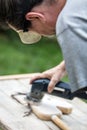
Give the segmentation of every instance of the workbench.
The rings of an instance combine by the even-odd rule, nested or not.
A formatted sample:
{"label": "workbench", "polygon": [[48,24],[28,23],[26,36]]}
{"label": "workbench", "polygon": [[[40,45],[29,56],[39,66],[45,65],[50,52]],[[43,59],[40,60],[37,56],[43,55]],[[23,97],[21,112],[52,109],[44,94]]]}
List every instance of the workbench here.
{"label": "workbench", "polygon": [[[28,107],[27,107],[19,102],[15,100],[10,96],[14,94],[17,92],[21,92],[25,93],[29,91],[31,87],[29,84],[29,80],[32,75],[33,74],[26,74],[24,75],[18,75],[4,76],[0,76],[0,128],[2,128],[4,130],[59,130],[59,129],[55,124],[50,121],[44,121],[39,119],[32,113],[28,116],[24,116],[24,113],[28,111]],[[68,115],[64,115],[63,114],[62,119],[70,128],[70,130],[87,130],[87,104],[80,99],[79,98],[75,98],[72,100],[68,100],[66,101],[73,105],[73,109],[72,113]],[[60,98],[56,97],[57,100]]]}

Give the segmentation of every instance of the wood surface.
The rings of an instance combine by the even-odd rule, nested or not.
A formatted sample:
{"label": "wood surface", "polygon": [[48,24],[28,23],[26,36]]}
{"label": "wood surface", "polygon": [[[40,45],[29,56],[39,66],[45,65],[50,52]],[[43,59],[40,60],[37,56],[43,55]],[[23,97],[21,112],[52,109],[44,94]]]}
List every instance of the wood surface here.
{"label": "wood surface", "polygon": [[35,74],[20,74],[12,75],[8,75],[0,76],[0,80],[11,80],[14,79],[12,80],[19,79],[23,79],[30,78],[35,75],[38,75],[38,73],[33,73]]}
{"label": "wood surface", "polygon": [[[17,92],[28,92],[30,90],[29,79],[30,78],[21,79],[22,78],[18,79],[4,79],[0,81],[0,125],[3,129],[4,130],[39,130],[43,129],[44,130],[61,130],[51,121],[45,121],[41,120],[35,116],[32,112],[31,115],[24,117],[24,113],[30,110],[26,106],[26,102],[25,104],[23,97],[22,99],[20,95],[19,97],[21,101],[24,105],[21,104],[16,101],[17,100],[12,99],[11,95]],[[70,130],[87,130],[87,104],[85,103],[81,100],[77,98],[74,98],[76,99],[69,101],[71,100],[65,100],[69,103],[72,104],[73,108],[71,114],[67,115],[68,114],[64,114],[61,116],[61,120],[67,124],[70,128]],[[56,100],[60,100],[60,98],[55,96]],[[52,97],[53,99],[53,96]]]}

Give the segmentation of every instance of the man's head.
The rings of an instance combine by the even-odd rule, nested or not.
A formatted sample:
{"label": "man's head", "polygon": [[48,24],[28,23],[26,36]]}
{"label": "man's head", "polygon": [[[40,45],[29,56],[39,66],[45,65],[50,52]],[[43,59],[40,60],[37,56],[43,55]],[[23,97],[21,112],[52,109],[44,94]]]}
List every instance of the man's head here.
{"label": "man's head", "polygon": [[[26,37],[26,34],[29,35],[29,36],[27,36],[29,39],[31,33],[31,38],[32,36],[37,37],[37,38],[33,40],[33,39],[29,42],[33,43],[31,42],[36,42],[38,37],[38,41],[40,38],[40,35],[50,35],[51,35],[55,33],[55,26],[58,15],[62,9],[65,3],[62,1],[66,1],[64,0],[0,0],[0,20],[1,22],[5,22],[9,24],[12,28],[17,31],[18,30],[20,36],[25,38]],[[28,34],[26,32],[30,33]],[[22,35],[25,34],[24,36]],[[23,42],[23,39],[22,40]]]}

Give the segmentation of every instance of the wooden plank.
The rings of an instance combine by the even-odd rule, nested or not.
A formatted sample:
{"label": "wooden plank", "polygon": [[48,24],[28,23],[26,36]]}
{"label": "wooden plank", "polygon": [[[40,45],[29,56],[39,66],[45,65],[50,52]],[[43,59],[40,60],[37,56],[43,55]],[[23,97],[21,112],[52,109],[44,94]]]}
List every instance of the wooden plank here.
{"label": "wooden plank", "polygon": [[17,80],[4,80],[0,82],[0,90],[3,90],[6,94],[10,95],[15,93],[18,92],[28,92],[29,90],[29,86],[30,85],[26,86]]}
{"label": "wooden plank", "polygon": [[[31,86],[29,84],[29,80],[28,78],[26,79],[21,79],[13,80],[15,79],[9,80],[1,80],[0,83],[0,124],[4,129],[5,130],[34,130],[32,129],[38,130],[42,130],[40,129],[47,130],[59,130],[59,128],[54,124],[50,121],[44,121],[40,120],[33,114],[32,114],[28,117],[23,117],[24,113],[24,112],[28,111],[28,108],[25,106],[21,104],[20,104],[11,98],[11,94],[13,94],[17,92],[29,92],[29,90]],[[75,99],[71,101],[67,100],[67,101],[73,105],[73,110],[71,114],[69,115],[63,115],[61,119],[70,126],[71,129],[69,130],[87,130],[87,104],[78,99]],[[56,100],[60,100],[60,98],[54,97],[52,95],[52,98],[56,98]],[[21,102],[22,101],[25,99],[21,98]]]}
{"label": "wooden plank", "polygon": [[[74,128],[71,130],[75,129],[73,130],[86,130],[87,128],[87,113],[86,109],[87,111],[87,104],[82,101],[82,100],[78,98],[74,98],[71,102],[73,106],[73,110],[71,114],[68,116],[66,116],[66,115],[62,117],[64,121],[68,123],[69,124],[71,128]],[[86,113],[84,112],[86,111]]]}
{"label": "wooden plank", "polygon": [[72,102],[73,106],[76,106],[76,108],[81,110],[81,111],[87,115],[87,103],[83,102],[82,100],[78,98],[74,98],[74,100]]}
{"label": "wooden plank", "polygon": [[0,80],[5,80],[18,79],[24,79],[29,78],[33,76],[39,74],[37,73],[33,73],[29,74],[22,74],[10,75],[0,76]]}
{"label": "wooden plank", "polygon": [[[45,129],[48,130],[50,129],[43,123],[44,122],[40,120],[33,114],[28,117],[23,117],[24,113],[24,112],[28,111],[28,108],[20,104],[19,104],[13,100],[8,96],[10,95],[6,93],[6,89],[5,92],[1,89],[0,88],[0,123],[4,125],[2,126],[6,129],[3,130],[27,130],[31,129],[30,130],[35,128],[37,130]],[[0,87],[1,88],[1,85]]]}
{"label": "wooden plank", "polygon": [[[1,87],[0,87],[0,91],[4,92],[6,96],[6,95],[9,96],[9,99],[11,94],[14,94],[15,92],[19,91],[19,92],[25,92],[26,88],[25,86],[20,83],[18,80],[10,80],[10,82],[7,80],[0,82],[0,85]],[[54,130],[59,129],[56,126]],[[53,128],[54,124],[51,123],[51,125]],[[6,113],[6,115],[9,115]],[[50,126],[48,128],[52,129],[50,128]],[[29,91],[28,89],[27,91]],[[6,110],[6,107],[5,110]],[[5,123],[5,124],[7,124]],[[29,86],[29,85],[28,85]],[[6,102],[6,101],[5,101]],[[12,104],[12,103],[11,103]],[[8,106],[8,105],[7,106]],[[13,105],[12,105],[13,106]],[[46,125],[46,124],[45,125]],[[5,125],[6,126],[6,125]],[[44,128],[44,127],[43,128]]]}
{"label": "wooden plank", "polygon": [[[5,130],[11,130],[9,129],[16,130],[27,130],[31,129],[29,130],[36,128],[34,129],[39,130],[43,129],[47,130],[51,129],[50,125],[49,127],[43,122],[45,121],[40,120],[35,116],[32,114],[31,116],[27,117],[24,118],[23,116],[25,111],[28,111],[28,108],[24,107],[23,105],[19,104],[16,102],[14,101],[16,100],[11,99],[10,95],[18,91],[24,92],[25,90],[26,92],[26,87],[19,82],[20,81],[14,80],[10,80],[10,82],[8,80],[0,82],[0,100],[1,98],[0,103],[0,121],[3,126]],[[57,129],[53,129],[55,130],[57,130],[59,129],[56,127]],[[52,122],[51,125],[52,127]]]}

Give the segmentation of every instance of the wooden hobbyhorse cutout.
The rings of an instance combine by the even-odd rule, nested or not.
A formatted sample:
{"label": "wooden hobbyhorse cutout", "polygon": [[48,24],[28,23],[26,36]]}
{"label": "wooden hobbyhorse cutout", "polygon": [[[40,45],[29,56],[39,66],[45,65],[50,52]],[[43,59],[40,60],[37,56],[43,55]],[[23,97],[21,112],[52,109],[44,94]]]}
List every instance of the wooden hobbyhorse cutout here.
{"label": "wooden hobbyhorse cutout", "polygon": [[39,118],[43,120],[50,120],[54,122],[60,129],[65,130],[70,130],[70,128],[60,119],[62,115],[62,113],[66,114],[70,114],[72,110],[72,108],[71,104],[68,103],[60,98],[59,102],[57,99],[51,97],[50,99],[50,96],[45,95],[42,100],[40,104],[38,105],[36,105],[32,104],[31,107],[34,114]]}

